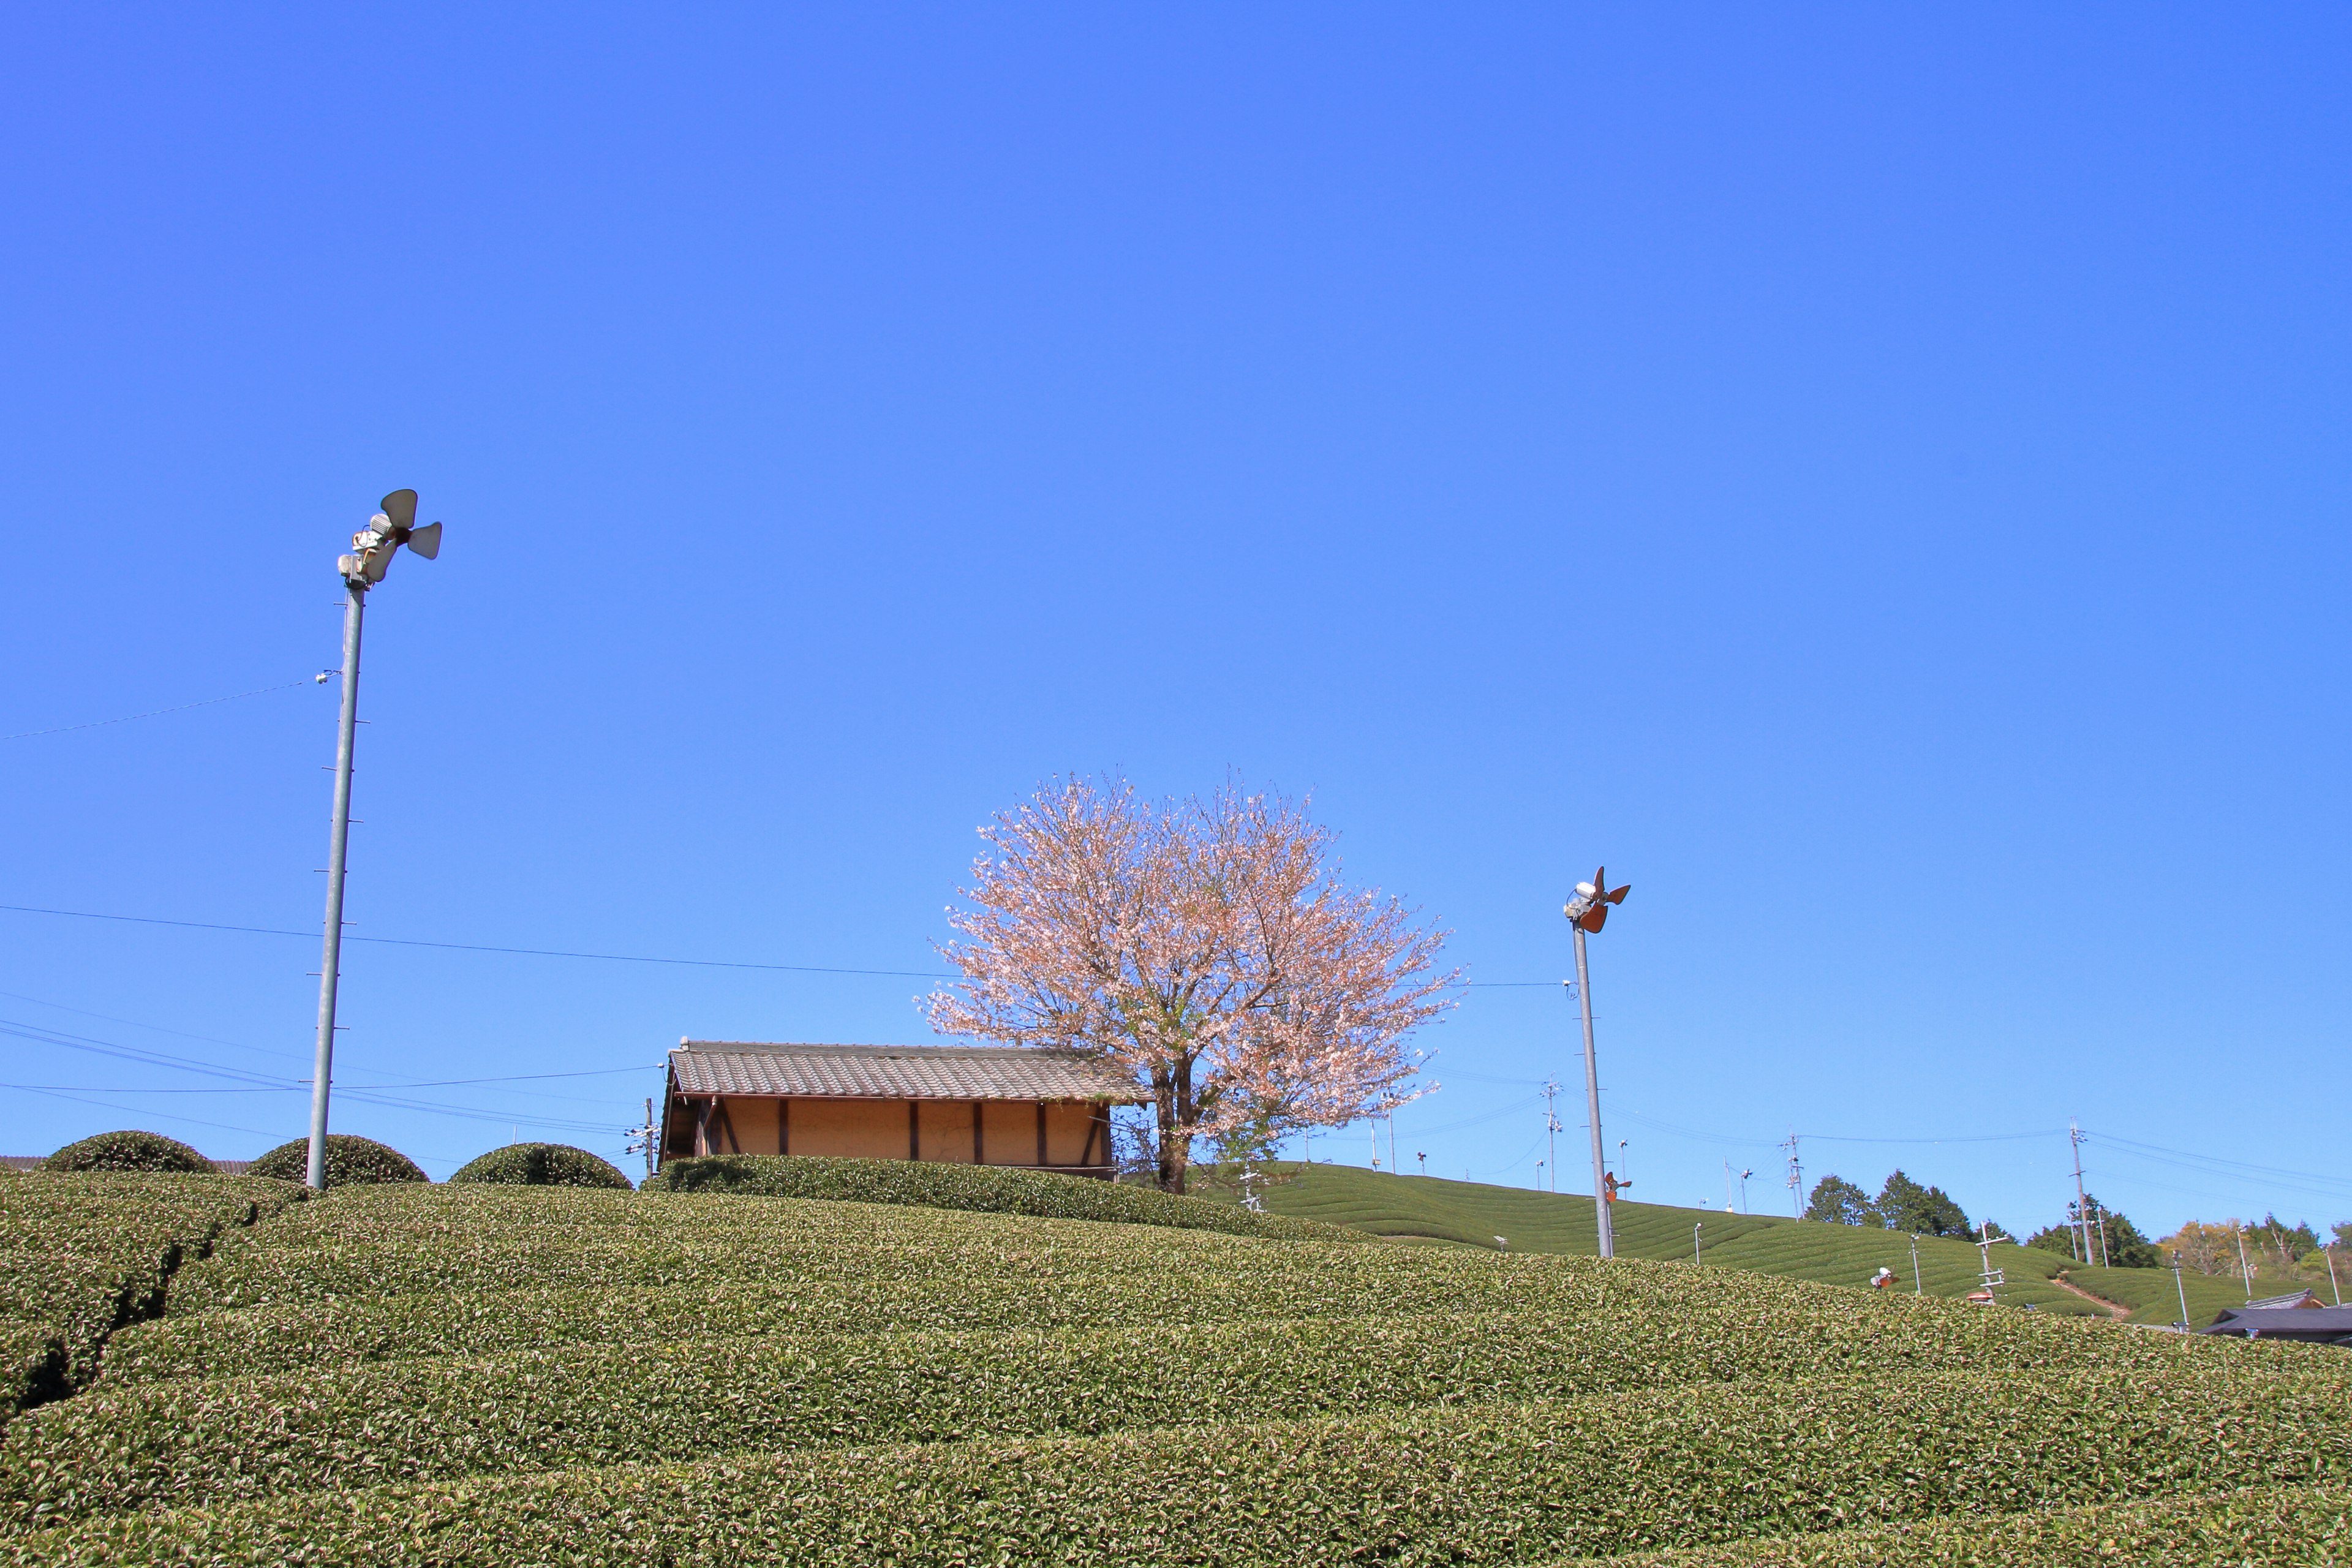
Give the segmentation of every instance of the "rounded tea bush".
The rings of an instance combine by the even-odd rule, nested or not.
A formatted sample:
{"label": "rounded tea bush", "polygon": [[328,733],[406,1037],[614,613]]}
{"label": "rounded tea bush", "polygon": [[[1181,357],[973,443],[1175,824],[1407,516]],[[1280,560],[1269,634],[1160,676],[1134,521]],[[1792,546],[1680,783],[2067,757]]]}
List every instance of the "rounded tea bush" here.
{"label": "rounded tea bush", "polygon": [[450,1184],[467,1184],[579,1186],[628,1190],[632,1185],[624,1173],[603,1158],[573,1146],[534,1142],[511,1144],[482,1154],[448,1177]]}
{"label": "rounded tea bush", "polygon": [[[327,1187],[407,1182],[423,1183],[429,1180],[422,1170],[399,1152],[379,1142],[356,1135],[331,1134],[326,1138],[325,1175]],[[307,1138],[287,1142],[261,1156],[247,1169],[247,1175],[299,1182],[307,1178],[309,1143]]]}
{"label": "rounded tea bush", "polygon": [[214,1164],[190,1146],[150,1131],[124,1130],[98,1134],[67,1145],[49,1156],[43,1168],[57,1171],[118,1171],[160,1173],[216,1173]]}

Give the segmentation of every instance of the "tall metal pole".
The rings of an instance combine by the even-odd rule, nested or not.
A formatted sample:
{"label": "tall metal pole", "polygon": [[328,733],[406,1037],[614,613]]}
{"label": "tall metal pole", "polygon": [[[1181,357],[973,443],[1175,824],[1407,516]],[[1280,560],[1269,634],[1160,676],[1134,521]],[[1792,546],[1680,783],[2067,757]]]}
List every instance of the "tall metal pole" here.
{"label": "tall metal pole", "polygon": [[1579,924],[1572,931],[1582,1030],[1599,1257],[1613,1258],[1613,1226],[1606,1185],[1605,1148],[1601,1120],[1585,931]]}
{"label": "tall metal pole", "polygon": [[2087,1201],[2084,1183],[2080,1155],[2082,1135],[2078,1127],[2071,1119],[2069,1131],[2074,1152],[2074,1174],[2077,1186],[2077,1203],[2075,1212],[2075,1227],[2081,1246],[2081,1261],[2087,1264],[2092,1261],[2087,1215]]}
{"label": "tall metal pole", "polygon": [[2176,1286],[2181,1310],[2180,1327],[2184,1332],[2189,1328],[2189,1317],[2181,1272],[2182,1259],[2177,1252],[2172,1258],[2172,1269],[2176,1278]]}
{"label": "tall metal pole", "polygon": [[348,580],[341,674],[341,701],[335,773],[311,1110],[306,1182],[311,1189],[322,1192],[325,1186],[325,1151],[336,1016],[341,941],[365,584]]}
{"label": "tall metal pole", "polygon": [[1556,1135],[1560,1126],[1554,1110],[1554,1101],[1558,1088],[1556,1080],[1548,1079],[1544,1089],[1547,1106],[1547,1156],[1552,1174],[1552,1191],[1557,1192],[1559,1165],[1557,1158]]}

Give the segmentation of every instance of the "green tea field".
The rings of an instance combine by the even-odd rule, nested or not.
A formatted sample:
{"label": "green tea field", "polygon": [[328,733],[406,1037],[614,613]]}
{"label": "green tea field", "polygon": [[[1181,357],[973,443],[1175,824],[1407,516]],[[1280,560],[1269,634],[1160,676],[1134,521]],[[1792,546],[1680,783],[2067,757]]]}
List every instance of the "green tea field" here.
{"label": "green tea field", "polygon": [[736,1159],[697,1191],[391,1184],[328,1193],[206,1176],[31,1175],[0,1178],[11,1376],[0,1462],[0,1557],[12,1563],[814,1564],[1553,1564],[2334,1563],[2352,1560],[2352,1358],[2332,1348],[2193,1338],[2053,1310],[2031,1313],[1648,1257],[1604,1262],[1556,1248],[1395,1245],[1355,1231],[1044,1175],[859,1163]]}
{"label": "green tea field", "polygon": [[[1769,1216],[1621,1201],[1615,1207],[1620,1256],[1690,1261],[1696,1245],[1701,1264],[1832,1284],[1861,1286],[1883,1266],[1896,1275],[1895,1290],[1958,1299],[1978,1288],[1983,1257],[1973,1244],[1929,1237],[1918,1242],[1916,1275],[1908,1235]],[[1355,1227],[1399,1240],[1417,1239],[1522,1251],[1591,1256],[1596,1251],[1591,1198],[1331,1165],[1269,1167],[1283,1178],[1264,1191],[1268,1211]],[[2064,1255],[2001,1243],[1990,1255],[2007,1280],[1995,1293],[2002,1304],[2062,1314],[2116,1316],[2136,1323],[2168,1325],[2179,1321],[2185,1293],[2191,1324],[2201,1327],[2246,1298],[2237,1280],[2186,1273],[2178,1289],[2169,1269],[2101,1268],[2073,1264]],[[2265,1294],[2299,1289],[2305,1282],[2256,1273],[2256,1289]]]}

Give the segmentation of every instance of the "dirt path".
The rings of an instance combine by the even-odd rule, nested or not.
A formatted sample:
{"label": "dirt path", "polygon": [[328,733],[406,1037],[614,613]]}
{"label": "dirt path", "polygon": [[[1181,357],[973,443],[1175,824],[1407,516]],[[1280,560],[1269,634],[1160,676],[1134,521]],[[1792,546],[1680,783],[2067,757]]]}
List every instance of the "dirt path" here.
{"label": "dirt path", "polygon": [[2132,1314],[2133,1309],[2095,1295],[2070,1282],[2061,1274],[2051,1279],[2051,1283],[2095,1305],[2112,1318],[2118,1320],[2126,1319]]}

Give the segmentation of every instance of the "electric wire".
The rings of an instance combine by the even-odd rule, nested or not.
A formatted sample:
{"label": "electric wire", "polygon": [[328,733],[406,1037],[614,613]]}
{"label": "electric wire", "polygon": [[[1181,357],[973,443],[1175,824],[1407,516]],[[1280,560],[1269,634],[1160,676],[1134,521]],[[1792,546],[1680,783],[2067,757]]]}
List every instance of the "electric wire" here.
{"label": "electric wire", "polygon": [[[452,951],[596,961],[776,972],[947,979],[957,978],[946,973],[771,963],[541,949],[349,934],[342,941]],[[319,932],[1,904],[4,911],[222,931],[318,940]]]}
{"label": "electric wire", "polygon": [[[482,953],[607,962],[787,973],[953,980],[961,977],[954,973],[838,966],[824,966],[543,949],[345,933],[343,942]],[[318,940],[320,932],[5,904],[0,904],[0,911],[238,933]],[[1568,983],[1546,981],[1513,982],[1464,982],[1466,986],[1483,988],[1548,986]]]}
{"label": "electric wire", "polygon": [[0,742],[98,728],[207,707],[314,683],[316,677],[307,677],[299,679],[235,694],[110,719],[0,736]]}

